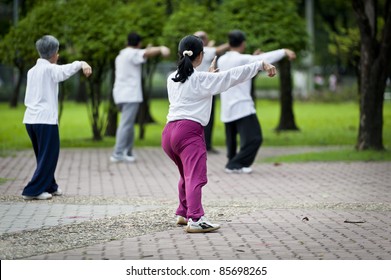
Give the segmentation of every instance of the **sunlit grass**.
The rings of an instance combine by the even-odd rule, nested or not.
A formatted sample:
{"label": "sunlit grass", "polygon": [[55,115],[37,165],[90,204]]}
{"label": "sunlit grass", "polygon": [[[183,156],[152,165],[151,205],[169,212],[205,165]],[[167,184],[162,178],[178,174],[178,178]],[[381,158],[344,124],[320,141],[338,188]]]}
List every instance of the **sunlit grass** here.
{"label": "sunlit grass", "polygon": [[[295,101],[294,108],[296,123],[301,131],[276,133],[275,128],[279,121],[280,106],[278,101],[258,100],[256,106],[263,132],[264,140],[263,146],[347,146],[352,147],[352,154],[356,154],[365,161],[364,153],[356,153],[353,149],[356,143],[358,131],[359,115],[358,104],[354,102],[340,103],[318,103]],[[114,137],[104,137],[103,141],[92,141],[92,130],[89,122],[87,105],[66,101],[60,123],[60,131],[61,147],[113,147],[115,141]],[[11,109],[3,102],[0,106],[0,118],[2,122],[0,129],[0,155],[15,150],[31,148],[31,144],[22,121],[25,108],[22,104],[16,109]],[[166,99],[154,99],[151,103],[151,113],[156,123],[146,125],[146,139],[139,139],[138,126],[136,126],[136,147],[147,146],[160,146],[161,132],[166,122],[168,103]],[[391,147],[391,102],[386,101],[384,105],[384,112],[383,141],[386,148]],[[220,114],[219,101],[216,108],[213,142],[214,146],[225,146],[224,126],[219,119]],[[350,156],[348,152],[341,157],[346,158]],[[386,160],[388,160],[387,154],[385,154]]]}
{"label": "sunlit grass", "polygon": [[353,149],[343,149],[345,148],[332,151],[327,151],[306,153],[298,154],[286,155],[261,159],[260,162],[271,162],[275,163],[282,162],[316,162],[323,161],[321,162],[336,161],[350,162],[355,161],[364,161],[368,162],[373,161],[391,161],[391,151],[357,151]]}

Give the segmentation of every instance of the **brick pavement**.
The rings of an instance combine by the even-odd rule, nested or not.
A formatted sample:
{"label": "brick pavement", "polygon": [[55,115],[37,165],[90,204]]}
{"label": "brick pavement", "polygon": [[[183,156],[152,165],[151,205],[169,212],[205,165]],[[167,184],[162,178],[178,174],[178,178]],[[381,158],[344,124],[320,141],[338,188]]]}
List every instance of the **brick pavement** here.
{"label": "brick pavement", "polygon": [[[278,259],[332,260],[345,259],[352,260],[391,259],[391,162],[319,163],[274,164],[256,163],[252,174],[224,174],[225,157],[222,150],[219,155],[209,155],[208,168],[209,183],[204,189],[203,199],[206,210],[223,227],[216,232],[205,234],[188,234],[170,224],[165,229],[157,228],[128,237],[109,236],[103,240],[90,241],[86,246],[74,248],[69,243],[66,250],[41,250],[22,257],[24,259],[54,259],[58,260],[99,259],[163,259],[167,260],[182,259],[218,259],[222,260],[259,259],[273,260]],[[177,170],[159,148],[138,148],[137,153],[138,161],[134,164],[113,164],[108,161],[111,149],[62,149],[56,176],[58,182],[64,192],[64,196],[50,201],[24,201],[19,197],[23,186],[29,180],[35,167],[35,161],[32,151],[21,151],[12,156],[0,159],[0,178],[7,178],[6,182],[0,184],[0,232],[4,246],[13,242],[11,236],[16,234],[20,237],[49,228],[59,230],[84,223],[92,224],[118,218],[169,212],[174,213],[177,196]],[[259,156],[299,152],[307,149],[262,148]]]}

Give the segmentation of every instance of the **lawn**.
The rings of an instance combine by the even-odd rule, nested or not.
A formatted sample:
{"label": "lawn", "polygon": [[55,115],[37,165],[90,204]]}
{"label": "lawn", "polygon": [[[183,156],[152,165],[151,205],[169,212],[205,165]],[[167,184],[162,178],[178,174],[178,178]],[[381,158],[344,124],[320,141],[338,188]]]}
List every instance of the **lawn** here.
{"label": "lawn", "polygon": [[[276,133],[274,129],[278,123],[280,109],[278,101],[264,100],[258,100],[256,105],[264,136],[264,146],[346,146],[353,149],[357,139],[359,108],[356,102],[334,103],[324,103],[296,101],[294,107],[296,123],[301,130],[297,132],[290,132]],[[114,137],[105,137],[103,141],[96,142],[91,140],[92,134],[87,113],[87,105],[66,101],[60,123],[61,147],[112,147],[114,143]],[[0,118],[2,122],[0,129],[0,154],[8,151],[32,148],[22,121],[25,108],[22,104],[16,109],[11,109],[3,102],[0,106]],[[151,113],[156,122],[147,126],[146,131],[146,139],[142,140],[138,139],[138,126],[137,133],[136,146],[160,146],[161,134],[166,118],[168,103],[166,99],[154,99],[151,103]],[[383,138],[385,148],[391,148],[391,101],[386,101],[384,105],[384,115]],[[215,120],[214,137],[213,142],[215,146],[224,146],[224,127],[219,118],[219,103],[217,103]]]}

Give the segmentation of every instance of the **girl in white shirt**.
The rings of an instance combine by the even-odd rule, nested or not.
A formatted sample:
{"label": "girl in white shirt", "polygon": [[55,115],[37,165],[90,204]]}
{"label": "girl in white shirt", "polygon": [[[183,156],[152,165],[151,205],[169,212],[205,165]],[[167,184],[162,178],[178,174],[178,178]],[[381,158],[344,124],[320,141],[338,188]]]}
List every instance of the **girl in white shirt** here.
{"label": "girl in white shirt", "polygon": [[207,155],[205,143],[203,126],[207,125],[210,117],[212,100],[213,95],[226,90],[235,85],[252,78],[261,70],[266,70],[271,77],[277,73],[273,65],[260,61],[234,68],[220,73],[215,67],[216,59],[214,59],[208,72],[199,72],[195,68],[201,64],[203,57],[203,44],[200,38],[193,35],[188,35],[181,40],[178,47],[178,54],[179,58],[177,70],[168,77],[167,84],[168,96],[170,105],[167,117],[167,123],[162,134],[162,147],[165,152],[176,164],[180,174],[178,186],[179,196],[179,205],[176,211],[178,225],[186,225],[186,232],[208,232],[216,230],[221,226],[209,222],[204,216],[204,212],[201,201],[202,193],[202,188],[207,182],[207,167],[206,163]]}
{"label": "girl in white shirt", "polygon": [[85,76],[89,76],[92,72],[91,68],[85,61],[76,61],[72,63],[63,65],[57,65],[58,57],[59,43],[57,39],[50,35],[45,35],[36,42],[36,48],[40,56],[35,66],[28,71],[25,99],[26,110],[24,116],[23,122],[25,126],[32,143],[36,158],[37,167],[31,180],[23,190],[22,195],[25,200],[37,199],[44,200],[52,198],[52,195],[61,195],[62,191],[58,186],[54,177],[56,166],[58,161],[60,145],[59,139],[58,120],[58,83],[67,79],[82,69]]}

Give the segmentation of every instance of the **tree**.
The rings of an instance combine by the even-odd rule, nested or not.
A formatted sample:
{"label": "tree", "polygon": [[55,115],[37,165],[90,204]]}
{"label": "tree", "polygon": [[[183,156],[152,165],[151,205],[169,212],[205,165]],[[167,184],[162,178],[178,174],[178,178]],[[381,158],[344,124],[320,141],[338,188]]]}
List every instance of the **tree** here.
{"label": "tree", "polygon": [[116,12],[122,4],[115,1],[95,0],[69,0],[62,6],[66,24],[63,25],[63,36],[69,50],[67,54],[70,59],[82,59],[87,61],[93,68],[93,73],[87,81],[88,101],[88,111],[92,130],[93,140],[98,141],[102,139],[104,130],[106,126],[106,117],[104,109],[102,109],[103,93],[103,84],[110,70],[111,62],[115,57],[116,51],[120,44],[120,35],[124,29],[116,24],[120,19],[117,18]]}
{"label": "tree", "polygon": [[386,81],[389,73],[391,54],[391,1],[361,0],[352,0],[353,8],[356,16],[358,27],[360,31],[360,62],[359,66],[360,84],[360,120],[357,144],[356,146],[358,150],[365,150],[369,149],[380,150],[384,149],[382,136],[383,132],[383,106]]}
{"label": "tree", "polygon": [[34,63],[38,56],[35,46],[35,42],[37,39],[45,34],[54,33],[58,33],[61,21],[61,15],[54,17],[50,14],[57,5],[55,2],[48,2],[37,8],[32,10],[28,17],[26,17],[19,21],[18,25],[11,27],[9,31],[0,43],[0,60],[4,63],[16,67],[18,71],[17,80],[10,99],[10,107],[17,107],[22,83],[27,71]]}
{"label": "tree", "polygon": [[[163,35],[164,41],[171,50],[176,50],[172,53],[171,57],[176,60],[178,57],[177,50],[179,41],[186,35],[192,34],[199,30],[205,30],[211,38],[215,38],[216,30],[218,27],[215,18],[215,10],[217,4],[213,5],[212,2],[209,6],[198,1],[183,0],[177,5],[175,5],[176,9],[175,8],[165,24],[163,31]],[[222,39],[225,43],[226,38]]]}

